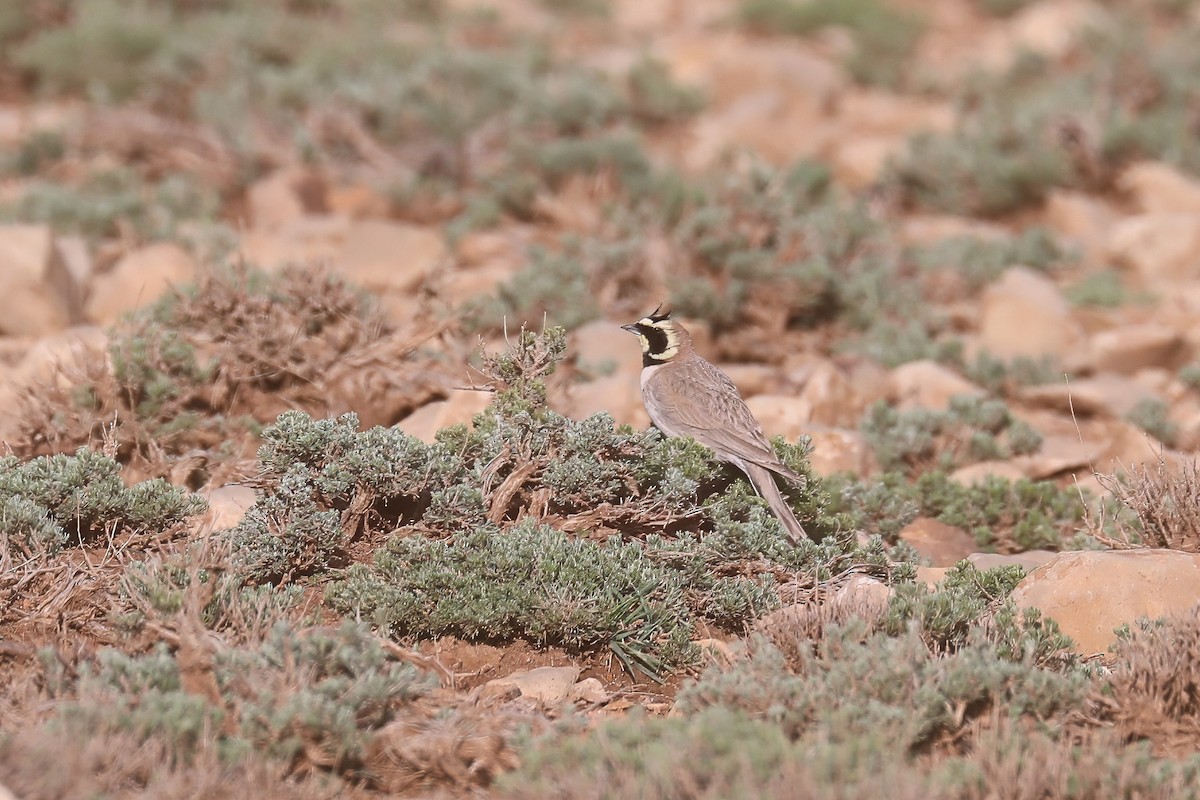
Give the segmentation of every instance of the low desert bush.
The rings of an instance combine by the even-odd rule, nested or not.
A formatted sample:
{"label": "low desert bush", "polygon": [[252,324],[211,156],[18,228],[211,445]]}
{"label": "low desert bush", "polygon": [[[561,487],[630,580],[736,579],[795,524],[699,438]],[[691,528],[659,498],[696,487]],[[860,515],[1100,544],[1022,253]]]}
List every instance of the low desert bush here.
{"label": "low desert bush", "polygon": [[933,469],[949,470],[966,463],[1035,453],[1041,444],[1041,437],[1033,428],[1013,415],[1002,401],[968,396],[953,397],[947,410],[916,409],[902,412],[885,403],[875,404],[865,416],[861,428],[884,470],[904,470],[913,475]]}
{"label": "low desert bush", "polygon": [[1184,460],[1177,465],[1169,464],[1161,455],[1155,462],[1132,467],[1120,474],[1097,474],[1100,484],[1110,492],[1127,515],[1116,520],[1115,540],[1102,534],[1097,537],[1114,546],[1136,545],[1196,552],[1200,547],[1200,467],[1195,459]]}

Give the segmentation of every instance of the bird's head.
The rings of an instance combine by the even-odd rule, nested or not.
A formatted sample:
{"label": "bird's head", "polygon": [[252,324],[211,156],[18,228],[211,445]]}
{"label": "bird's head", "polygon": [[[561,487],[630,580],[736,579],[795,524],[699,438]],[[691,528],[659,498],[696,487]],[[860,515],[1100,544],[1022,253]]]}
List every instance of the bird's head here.
{"label": "bird's head", "polygon": [[638,337],[641,346],[644,366],[665,363],[677,358],[683,350],[690,346],[690,337],[683,327],[670,319],[671,309],[665,303],[659,305],[655,311],[634,323],[622,326],[623,330],[629,331]]}

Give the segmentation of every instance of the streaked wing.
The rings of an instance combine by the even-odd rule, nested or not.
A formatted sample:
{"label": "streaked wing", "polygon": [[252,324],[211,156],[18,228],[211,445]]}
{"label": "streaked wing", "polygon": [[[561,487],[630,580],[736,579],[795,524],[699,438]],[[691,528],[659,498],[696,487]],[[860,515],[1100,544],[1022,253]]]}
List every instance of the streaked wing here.
{"label": "streaked wing", "polygon": [[689,436],[712,449],[720,456],[731,456],[759,465],[795,480],[800,478],[779,460],[757,421],[741,398],[734,384],[722,371],[704,360],[694,359],[665,365],[642,390],[649,395],[647,405],[657,405],[662,416],[669,421],[666,432],[674,435]]}

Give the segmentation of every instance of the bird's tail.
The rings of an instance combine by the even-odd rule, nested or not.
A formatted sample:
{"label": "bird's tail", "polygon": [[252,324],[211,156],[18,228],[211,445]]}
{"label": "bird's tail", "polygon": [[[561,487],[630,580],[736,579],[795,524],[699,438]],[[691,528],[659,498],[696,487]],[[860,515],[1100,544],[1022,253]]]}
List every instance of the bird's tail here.
{"label": "bird's tail", "polygon": [[785,500],[774,479],[773,473],[769,470],[755,464],[746,463],[741,465],[758,494],[765,500],[773,513],[782,524],[790,540],[794,543],[809,537]]}

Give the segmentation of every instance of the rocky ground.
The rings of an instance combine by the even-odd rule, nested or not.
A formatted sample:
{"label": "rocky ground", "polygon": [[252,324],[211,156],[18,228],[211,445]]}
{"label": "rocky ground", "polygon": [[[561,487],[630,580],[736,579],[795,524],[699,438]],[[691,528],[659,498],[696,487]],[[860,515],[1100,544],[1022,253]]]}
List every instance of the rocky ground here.
{"label": "rocky ground", "polygon": [[[219,796],[252,785],[261,796],[830,797],[878,790],[911,797],[1191,796],[1197,738],[1192,656],[1200,637],[1200,475],[1200,158],[1192,39],[1200,14],[1189,2],[602,2],[421,3],[361,20],[346,2],[244,4],[175,2],[116,35],[127,4],[113,0],[88,10],[64,0],[0,18],[0,263],[0,433],[11,455],[1,464],[0,597],[0,797]],[[812,445],[786,451],[811,469],[811,487],[793,498],[823,545],[792,554],[764,538],[771,524],[731,474],[646,436],[636,341],[618,328],[666,299],[675,303],[704,353],[730,373],[769,435]],[[613,602],[611,630],[588,628],[597,589],[515,569],[564,546],[556,572],[627,550],[595,582],[641,598],[641,611]],[[502,620],[446,609],[437,600],[505,580],[549,586]],[[889,696],[888,660],[916,674],[912,696]],[[511,596],[498,589],[461,603],[501,609]],[[213,36],[208,53],[186,47],[191,24]],[[660,607],[689,615],[679,631],[655,615]],[[456,558],[454,579],[420,570]],[[419,53],[377,65],[401,43]],[[63,68],[65,51],[91,68]]]}

